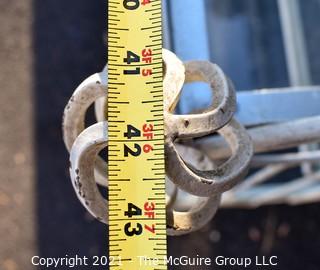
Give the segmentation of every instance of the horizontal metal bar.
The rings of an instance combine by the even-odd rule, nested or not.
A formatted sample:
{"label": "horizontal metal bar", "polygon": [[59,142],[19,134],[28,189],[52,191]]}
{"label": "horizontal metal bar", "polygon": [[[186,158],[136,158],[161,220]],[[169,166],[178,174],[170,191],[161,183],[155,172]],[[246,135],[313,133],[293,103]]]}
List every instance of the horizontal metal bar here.
{"label": "horizontal metal bar", "polygon": [[294,120],[296,119],[320,115],[320,86],[309,86],[307,87],[293,87],[273,89],[266,89],[250,91],[245,91],[237,93],[237,99],[238,103],[237,110],[235,117],[243,124],[247,126],[270,123],[274,123]]}
{"label": "horizontal metal bar", "polygon": [[[299,145],[305,143],[320,142],[320,115],[318,116],[310,117],[288,122],[267,125],[248,129],[248,131],[253,141],[255,153],[269,152],[298,146]],[[230,156],[230,149],[225,141],[220,137],[212,136],[195,139],[196,147],[202,151],[213,160],[218,159],[222,159]]]}

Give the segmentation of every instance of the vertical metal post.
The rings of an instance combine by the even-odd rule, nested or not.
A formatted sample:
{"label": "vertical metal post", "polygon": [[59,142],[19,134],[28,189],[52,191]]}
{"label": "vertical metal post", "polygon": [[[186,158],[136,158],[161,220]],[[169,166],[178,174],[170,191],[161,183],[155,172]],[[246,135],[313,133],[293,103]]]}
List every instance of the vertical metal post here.
{"label": "vertical metal post", "polygon": [[170,33],[171,32],[170,27],[170,21],[168,5],[168,0],[164,0],[162,3],[162,14],[163,18],[162,23],[163,44],[163,47],[167,49],[172,50],[172,43]]}
{"label": "vertical metal post", "polygon": [[[284,43],[285,48],[287,65],[290,83],[291,86],[298,86],[311,85],[312,81],[310,73],[310,68],[305,41],[305,37],[303,27],[300,8],[298,0],[278,0],[279,11]],[[303,175],[308,175],[312,173],[312,165],[308,163],[303,163],[301,167]],[[301,145],[299,148],[300,151],[305,151],[314,149],[319,147],[315,145]]]}
{"label": "vertical metal post", "polygon": [[[169,14],[171,23],[172,39],[172,49],[183,61],[199,59],[203,59],[207,60],[210,59],[210,49],[206,16],[206,6],[204,0],[175,0],[173,1],[168,1]],[[210,105],[211,97],[210,91],[205,91],[207,86],[200,84],[197,85],[191,84],[184,87],[186,91],[183,92],[179,105],[180,112],[185,113],[189,112],[198,108],[202,108]]]}
{"label": "vertical metal post", "polygon": [[310,65],[308,59],[304,33],[300,9],[298,0],[278,0],[279,11],[284,43],[287,63],[288,70],[290,81],[291,86],[296,86],[311,85]]}

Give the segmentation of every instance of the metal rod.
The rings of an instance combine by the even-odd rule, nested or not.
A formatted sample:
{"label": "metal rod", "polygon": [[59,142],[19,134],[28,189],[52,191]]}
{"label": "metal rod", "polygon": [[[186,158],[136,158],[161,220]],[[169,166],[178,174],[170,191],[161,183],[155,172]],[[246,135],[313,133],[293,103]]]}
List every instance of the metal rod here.
{"label": "metal rod", "polygon": [[[312,81],[310,73],[310,65],[308,59],[302,20],[301,16],[301,12],[298,0],[278,0],[278,5],[279,9],[281,26],[282,30],[285,49],[288,72],[290,82],[291,86],[311,85]],[[312,167],[310,163],[304,162],[301,166],[302,173],[306,175],[313,173]],[[315,148],[319,148],[312,145],[301,145],[299,148],[300,151],[304,151],[311,150]]]}
{"label": "metal rod", "polygon": [[[306,118],[288,122],[278,124],[274,124],[248,129],[248,131],[253,141],[255,153],[269,152],[298,146],[303,143],[320,142],[320,116],[316,116],[314,117]],[[227,145],[227,144],[222,138],[215,136],[210,136],[205,138],[200,138],[195,141],[197,147],[201,149],[205,153],[212,159],[214,160],[226,158],[230,155],[230,150]]]}
{"label": "metal rod", "polygon": [[285,49],[288,72],[290,83],[293,86],[311,85],[310,67],[307,55],[307,51],[305,42],[305,38],[301,16],[299,4],[298,0],[278,0],[279,12],[284,44]]}

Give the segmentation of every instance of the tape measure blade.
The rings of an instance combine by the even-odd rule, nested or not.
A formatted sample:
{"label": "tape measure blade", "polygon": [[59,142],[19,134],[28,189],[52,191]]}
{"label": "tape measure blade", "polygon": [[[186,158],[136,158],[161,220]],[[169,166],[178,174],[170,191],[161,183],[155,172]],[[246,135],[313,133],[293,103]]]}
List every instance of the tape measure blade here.
{"label": "tape measure blade", "polygon": [[121,269],[167,269],[166,262],[167,249],[166,244],[165,176],[164,152],[163,99],[162,33],[161,0],[114,0],[108,2],[108,104],[107,117],[109,125],[108,130],[109,141],[108,148],[108,174],[110,186],[108,191],[109,205],[109,242],[110,268]]}

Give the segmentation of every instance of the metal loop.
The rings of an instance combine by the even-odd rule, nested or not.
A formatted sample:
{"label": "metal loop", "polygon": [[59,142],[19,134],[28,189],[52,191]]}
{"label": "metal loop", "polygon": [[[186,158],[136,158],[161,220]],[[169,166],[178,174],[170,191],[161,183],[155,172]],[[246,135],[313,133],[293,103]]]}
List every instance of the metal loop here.
{"label": "metal loop", "polygon": [[[96,117],[98,121],[106,121],[105,117],[106,113],[105,109],[105,105],[107,93],[107,65],[101,73],[97,73],[89,77],[82,83],[76,89],[68,103],[64,111],[63,122],[63,136],[66,146],[69,151],[76,138],[84,128],[85,114],[90,105],[95,102],[95,107]],[[163,58],[165,65],[164,83],[166,100],[168,100],[167,104],[178,97],[184,81],[184,67],[181,61],[170,51],[163,49]],[[95,174],[95,178],[98,183],[103,186],[108,186],[107,172],[107,166],[105,161],[99,157],[96,161]]]}
{"label": "metal loop", "polygon": [[108,136],[106,132],[107,128],[107,122],[100,122],[85,129],[76,139],[70,151],[70,173],[72,184],[80,201],[83,205],[94,217],[107,224],[108,218],[108,213],[107,202],[100,193],[97,187],[94,175],[95,160],[99,151],[106,147],[108,143]]}
{"label": "metal loop", "polygon": [[220,194],[230,189],[240,181],[247,172],[253,152],[252,142],[244,127],[233,118],[225,127],[217,131],[220,135],[224,137],[230,146],[232,153],[232,155],[227,162],[213,170],[207,171],[200,171],[186,163],[179,154],[173,142],[168,138],[165,145],[166,156],[166,171],[171,180],[180,188],[196,196],[204,196],[206,197]]}
{"label": "metal loop", "polygon": [[200,229],[210,221],[214,216],[219,206],[221,196],[219,195],[209,197],[199,197],[192,208],[187,211],[177,211],[173,209],[167,209],[167,234],[170,235],[175,236],[187,234]]}
{"label": "metal loop", "polygon": [[212,133],[225,125],[231,118],[235,111],[236,103],[235,91],[222,70],[216,65],[206,61],[193,61],[185,63],[186,77],[185,76],[186,83],[190,82],[201,81],[209,83],[213,94],[213,102],[210,108],[204,112],[199,114],[175,115],[168,111],[165,111],[165,121],[167,129],[166,130],[167,136],[170,136],[174,138],[181,138],[200,137]]}
{"label": "metal loop", "polygon": [[[177,56],[173,53],[168,50],[164,49],[163,48],[162,53],[164,68],[163,93],[164,91],[164,111],[170,112],[173,111],[180,96],[182,88],[184,83],[185,77],[185,66]],[[95,112],[97,121],[106,121],[105,113],[106,101],[106,97],[104,98],[100,98],[95,101]]]}
{"label": "metal loop", "polygon": [[[77,87],[64,110],[62,127],[63,133],[63,138],[66,146],[69,152],[78,135],[84,130],[84,124],[86,111],[95,100],[106,95],[107,89],[105,78],[107,77],[107,73],[106,67],[101,73],[97,73],[89,77],[82,83]],[[95,178],[98,183],[103,186],[107,186],[107,173],[105,163],[102,158],[99,157],[96,161]]]}
{"label": "metal loop", "polygon": [[[80,201],[87,210],[95,217],[99,220],[107,224],[108,224],[108,202],[103,198],[98,189],[94,177],[94,173],[95,160],[99,151],[108,145],[107,122],[100,122],[87,128],[78,136],[73,145],[70,154],[70,175],[73,186]],[[209,198],[198,198],[194,206],[193,205],[189,211],[178,211],[171,209],[168,204],[167,218],[169,227],[167,231],[168,235],[182,235],[199,229],[207,223],[215,214],[220,202],[220,194]],[[196,165],[197,161],[194,160],[193,164]]]}
{"label": "metal loop", "polygon": [[[167,223],[168,227],[167,231],[168,235],[184,235],[200,229],[212,219],[216,212],[220,204],[220,195],[209,197],[197,197],[178,189],[174,200],[171,207],[167,205]],[[177,144],[176,147],[179,152],[179,155],[186,161],[193,166],[206,170],[212,169],[216,167],[209,158],[200,151],[190,146],[187,147],[182,145]]]}
{"label": "metal loop", "polygon": [[[207,62],[195,61],[184,64],[172,53],[163,49],[164,71],[164,103],[165,125],[166,174],[170,179],[166,178],[166,200],[168,231],[168,235],[181,235],[197,230],[206,224],[214,215],[219,205],[222,192],[232,188],[244,175],[249,165],[253,150],[252,143],[249,136],[243,127],[231,117],[235,110],[235,94],[231,83],[218,66]],[[107,91],[107,66],[101,73],[90,76],[75,91],[64,112],[63,126],[64,140],[68,150],[71,149],[70,158],[71,165],[70,172],[73,185],[81,202],[91,214],[104,223],[108,223],[108,212],[107,201],[103,198],[98,189],[96,183],[107,186],[107,167],[105,161],[98,156],[99,151],[108,146],[108,140],[106,114],[105,107]],[[186,82],[202,81],[209,83],[213,93],[213,104],[209,109],[199,114],[181,115],[174,115],[173,112],[181,94],[184,78]],[[174,144],[175,139],[197,137],[209,134],[218,131],[228,142],[232,151],[232,156],[227,162],[216,168],[212,168],[212,163],[198,150],[188,147]],[[200,196],[193,198],[193,205],[184,211],[174,206],[179,198],[177,188],[174,184],[193,195]],[[86,110],[95,101],[96,119],[100,122],[83,130]]]}

